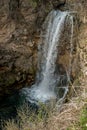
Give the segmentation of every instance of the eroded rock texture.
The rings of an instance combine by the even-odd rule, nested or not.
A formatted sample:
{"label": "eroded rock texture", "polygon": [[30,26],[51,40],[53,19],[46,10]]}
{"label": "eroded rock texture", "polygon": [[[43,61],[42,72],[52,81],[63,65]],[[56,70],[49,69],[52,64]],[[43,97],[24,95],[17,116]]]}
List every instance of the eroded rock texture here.
{"label": "eroded rock texture", "polygon": [[[16,13],[15,11],[11,12],[12,11],[11,4],[9,7],[9,2],[13,0],[1,0],[0,3],[0,98],[4,95],[12,94],[14,92],[18,90],[26,85],[30,85],[34,82],[35,76],[37,69],[37,54],[38,50],[37,47],[39,43],[40,36],[40,32],[42,28],[42,25],[47,15],[52,9],[69,10],[74,11],[78,16],[79,21],[78,24],[79,27],[82,26],[87,23],[87,17],[86,6],[87,8],[86,0],[39,0],[41,1],[23,0],[19,1],[19,5],[16,6]],[[58,62],[59,66],[63,66],[62,69],[67,67],[68,59],[68,51],[65,50],[69,50],[67,44],[64,44],[60,49],[60,57]],[[74,45],[73,58],[72,62],[74,63],[75,62],[72,67],[72,76],[75,77],[77,72],[76,71],[77,62],[76,57],[76,46],[78,42],[75,39]],[[78,33],[77,31],[76,34]]]}

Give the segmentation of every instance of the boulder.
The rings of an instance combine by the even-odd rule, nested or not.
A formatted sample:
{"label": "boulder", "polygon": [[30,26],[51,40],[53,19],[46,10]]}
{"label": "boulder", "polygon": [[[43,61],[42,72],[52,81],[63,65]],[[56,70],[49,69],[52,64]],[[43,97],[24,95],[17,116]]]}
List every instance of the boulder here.
{"label": "boulder", "polygon": [[62,7],[66,4],[66,0],[55,0],[52,2],[54,9],[60,9],[58,8]]}

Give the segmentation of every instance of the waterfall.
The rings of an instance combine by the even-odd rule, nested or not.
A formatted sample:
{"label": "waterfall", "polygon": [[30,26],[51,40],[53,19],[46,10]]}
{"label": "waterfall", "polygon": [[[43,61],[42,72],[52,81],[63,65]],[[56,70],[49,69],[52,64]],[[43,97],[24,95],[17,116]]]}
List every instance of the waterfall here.
{"label": "waterfall", "polygon": [[[44,26],[46,26],[47,27],[45,33],[46,34],[42,33],[42,43],[44,39],[44,44],[40,44],[43,45],[39,47],[39,65],[39,72],[37,74],[36,83],[30,88],[24,88],[22,92],[26,95],[26,100],[33,103],[41,102],[45,102],[50,100],[51,99],[57,100],[57,95],[55,91],[55,88],[58,84],[59,79],[59,75],[56,72],[56,62],[58,55],[58,47],[60,43],[61,35],[63,32],[64,26],[67,16],[70,16],[69,12],[65,11],[66,12],[62,12],[57,10],[54,10],[50,12],[50,13],[47,17],[45,21]],[[71,24],[73,24],[72,22],[72,18],[70,18]],[[70,26],[72,26],[71,33],[73,33],[72,31],[73,29],[73,25]],[[72,46],[72,41],[71,42],[71,48]],[[71,40],[72,40],[72,36],[71,35]],[[66,88],[65,86],[66,90],[67,90],[67,85]],[[70,34],[72,35],[74,34]],[[71,54],[70,55],[71,57]]]}

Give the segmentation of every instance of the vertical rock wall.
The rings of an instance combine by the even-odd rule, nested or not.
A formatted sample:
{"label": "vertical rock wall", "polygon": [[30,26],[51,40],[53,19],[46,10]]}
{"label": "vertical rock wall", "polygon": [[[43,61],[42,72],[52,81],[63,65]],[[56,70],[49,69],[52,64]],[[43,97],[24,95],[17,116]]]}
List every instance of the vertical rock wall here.
{"label": "vertical rock wall", "polygon": [[[35,76],[37,69],[37,54],[38,50],[37,47],[39,43],[40,35],[41,28],[47,14],[53,9],[68,10],[76,12],[78,16],[77,20],[80,22],[78,22],[79,32],[79,43],[75,40],[74,44],[75,48],[73,54],[73,69],[72,74],[74,78],[76,75],[76,69],[75,71],[76,65],[78,69],[76,54],[77,56],[76,49],[76,45],[80,45],[78,47],[78,48],[85,45],[86,47],[86,30],[85,32],[87,25],[87,4],[86,0],[55,0],[57,1],[51,0],[46,0],[44,1],[42,0],[38,2],[30,0],[21,0],[20,5],[21,18],[19,15],[20,20],[18,21],[13,19],[9,19],[9,0],[1,0],[0,3],[0,97],[7,94],[12,94],[13,92],[18,90],[25,85],[29,85],[33,83],[35,78]],[[60,55],[59,64],[64,64],[68,60],[67,55],[65,55],[65,49],[66,47],[68,51],[68,45],[67,47],[66,44],[62,47],[60,47],[61,53],[60,51]],[[86,49],[84,46],[84,50],[86,51]]]}

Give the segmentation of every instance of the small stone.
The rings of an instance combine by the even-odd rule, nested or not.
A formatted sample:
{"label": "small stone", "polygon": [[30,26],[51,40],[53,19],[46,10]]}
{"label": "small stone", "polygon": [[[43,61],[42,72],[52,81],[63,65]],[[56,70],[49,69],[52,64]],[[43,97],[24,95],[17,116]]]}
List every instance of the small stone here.
{"label": "small stone", "polygon": [[27,40],[27,36],[24,36],[23,39],[26,40]]}
{"label": "small stone", "polygon": [[85,42],[81,42],[80,44],[79,42],[79,47],[82,49],[86,47],[86,46]]}
{"label": "small stone", "polygon": [[85,73],[85,76],[87,76],[87,70]]}
{"label": "small stone", "polygon": [[31,47],[33,47],[34,43],[35,42],[31,42],[31,41],[27,44]]}
{"label": "small stone", "polygon": [[24,35],[27,35],[28,34],[27,29],[24,29]]}

